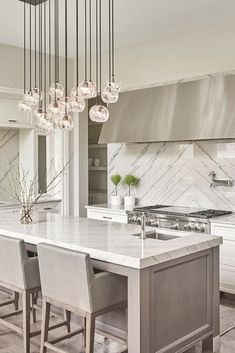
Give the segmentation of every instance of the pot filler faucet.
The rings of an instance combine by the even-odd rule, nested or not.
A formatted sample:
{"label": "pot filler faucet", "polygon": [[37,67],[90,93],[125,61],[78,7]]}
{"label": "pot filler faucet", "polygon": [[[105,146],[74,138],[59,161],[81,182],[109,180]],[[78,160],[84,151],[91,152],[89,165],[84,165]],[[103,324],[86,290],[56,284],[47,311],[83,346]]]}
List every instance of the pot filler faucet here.
{"label": "pot filler faucet", "polygon": [[218,179],[217,180],[215,171],[211,171],[209,175],[210,176],[212,181],[210,185],[211,188],[215,188],[217,186],[221,186],[232,187],[233,185],[233,180],[231,179]]}

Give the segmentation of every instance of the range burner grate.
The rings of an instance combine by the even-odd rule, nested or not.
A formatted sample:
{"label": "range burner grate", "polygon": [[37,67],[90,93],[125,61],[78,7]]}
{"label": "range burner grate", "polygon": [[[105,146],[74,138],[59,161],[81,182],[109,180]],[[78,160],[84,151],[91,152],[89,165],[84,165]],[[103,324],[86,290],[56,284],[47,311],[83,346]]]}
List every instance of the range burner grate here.
{"label": "range burner grate", "polygon": [[225,211],[221,210],[208,209],[210,210],[205,210],[194,212],[188,214],[189,217],[196,217],[206,219],[213,218],[230,214],[233,212],[229,211]]}

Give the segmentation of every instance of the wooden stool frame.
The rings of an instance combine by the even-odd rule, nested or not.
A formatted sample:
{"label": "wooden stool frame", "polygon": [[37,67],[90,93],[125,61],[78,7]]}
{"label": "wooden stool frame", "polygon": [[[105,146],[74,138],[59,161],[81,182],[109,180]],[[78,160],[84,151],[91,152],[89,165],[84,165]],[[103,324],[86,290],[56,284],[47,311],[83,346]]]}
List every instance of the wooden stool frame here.
{"label": "wooden stool frame", "polygon": [[[47,348],[56,353],[69,353],[55,346],[55,344],[64,340],[71,338],[76,335],[83,333],[83,346],[86,347],[86,353],[94,353],[94,343],[95,325],[95,321],[96,317],[111,311],[121,308],[127,308],[127,301],[122,302],[120,303],[104,309],[93,313],[88,313],[71,306],[60,303],[47,297],[43,297],[42,314],[42,323],[41,344],[41,348],[40,353],[47,353]],[[48,336],[49,330],[53,329],[49,325],[50,316],[50,312],[51,304],[62,308],[68,312],[73,313],[83,318],[83,327],[73,332],[68,333],[67,335],[61,336],[53,340],[49,341]],[[124,352],[128,352],[126,348],[118,353]]]}

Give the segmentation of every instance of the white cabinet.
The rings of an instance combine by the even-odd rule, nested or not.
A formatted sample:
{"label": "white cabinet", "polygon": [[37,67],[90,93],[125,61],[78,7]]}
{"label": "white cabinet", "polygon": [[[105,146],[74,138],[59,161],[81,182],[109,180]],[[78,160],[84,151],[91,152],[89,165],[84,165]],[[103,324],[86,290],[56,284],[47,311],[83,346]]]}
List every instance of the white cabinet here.
{"label": "white cabinet", "polygon": [[[36,204],[34,207],[36,211],[43,211],[55,213],[60,213],[61,205],[61,201],[57,200],[59,201],[49,202],[44,202]],[[20,211],[20,206],[8,206],[6,205],[5,207],[1,207],[0,209],[0,213],[6,213],[4,212],[15,213],[19,213]]]}
{"label": "white cabinet", "polygon": [[100,209],[101,210],[95,209],[87,208],[87,218],[105,221],[110,222],[114,222],[123,223],[127,224],[127,214],[115,211],[116,210],[106,209],[108,210]]}
{"label": "white cabinet", "polygon": [[18,109],[18,100],[11,98],[5,98],[0,95],[0,125],[1,127],[22,128],[32,128],[32,118],[31,113],[19,112]]}
{"label": "white cabinet", "polygon": [[223,236],[223,243],[220,248],[220,288],[222,291],[235,294],[235,224],[220,224],[212,223],[211,228],[211,233],[214,235]]}

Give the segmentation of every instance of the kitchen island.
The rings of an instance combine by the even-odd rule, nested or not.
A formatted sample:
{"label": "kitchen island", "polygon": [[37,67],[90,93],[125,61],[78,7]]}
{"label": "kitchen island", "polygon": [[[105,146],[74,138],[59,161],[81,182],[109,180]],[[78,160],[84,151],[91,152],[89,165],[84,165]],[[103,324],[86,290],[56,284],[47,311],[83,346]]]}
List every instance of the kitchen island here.
{"label": "kitchen island", "polygon": [[219,340],[219,246],[222,242],[222,238],[206,234],[201,234],[173,231],[161,231],[157,240],[151,230],[147,235],[147,239],[143,240],[139,239],[140,227],[116,223],[110,223],[82,218],[71,217],[41,212],[36,215],[35,224],[23,225],[19,223],[19,215],[13,214],[1,214],[0,225],[0,234],[7,236],[21,238],[31,247],[35,247],[40,241],[75,250],[89,253],[96,268],[119,274],[128,277],[128,353],[170,353],[183,352],[187,350],[193,351],[193,347],[198,341],[203,340],[203,347],[209,352],[213,352],[213,340],[214,342],[214,351]]}

